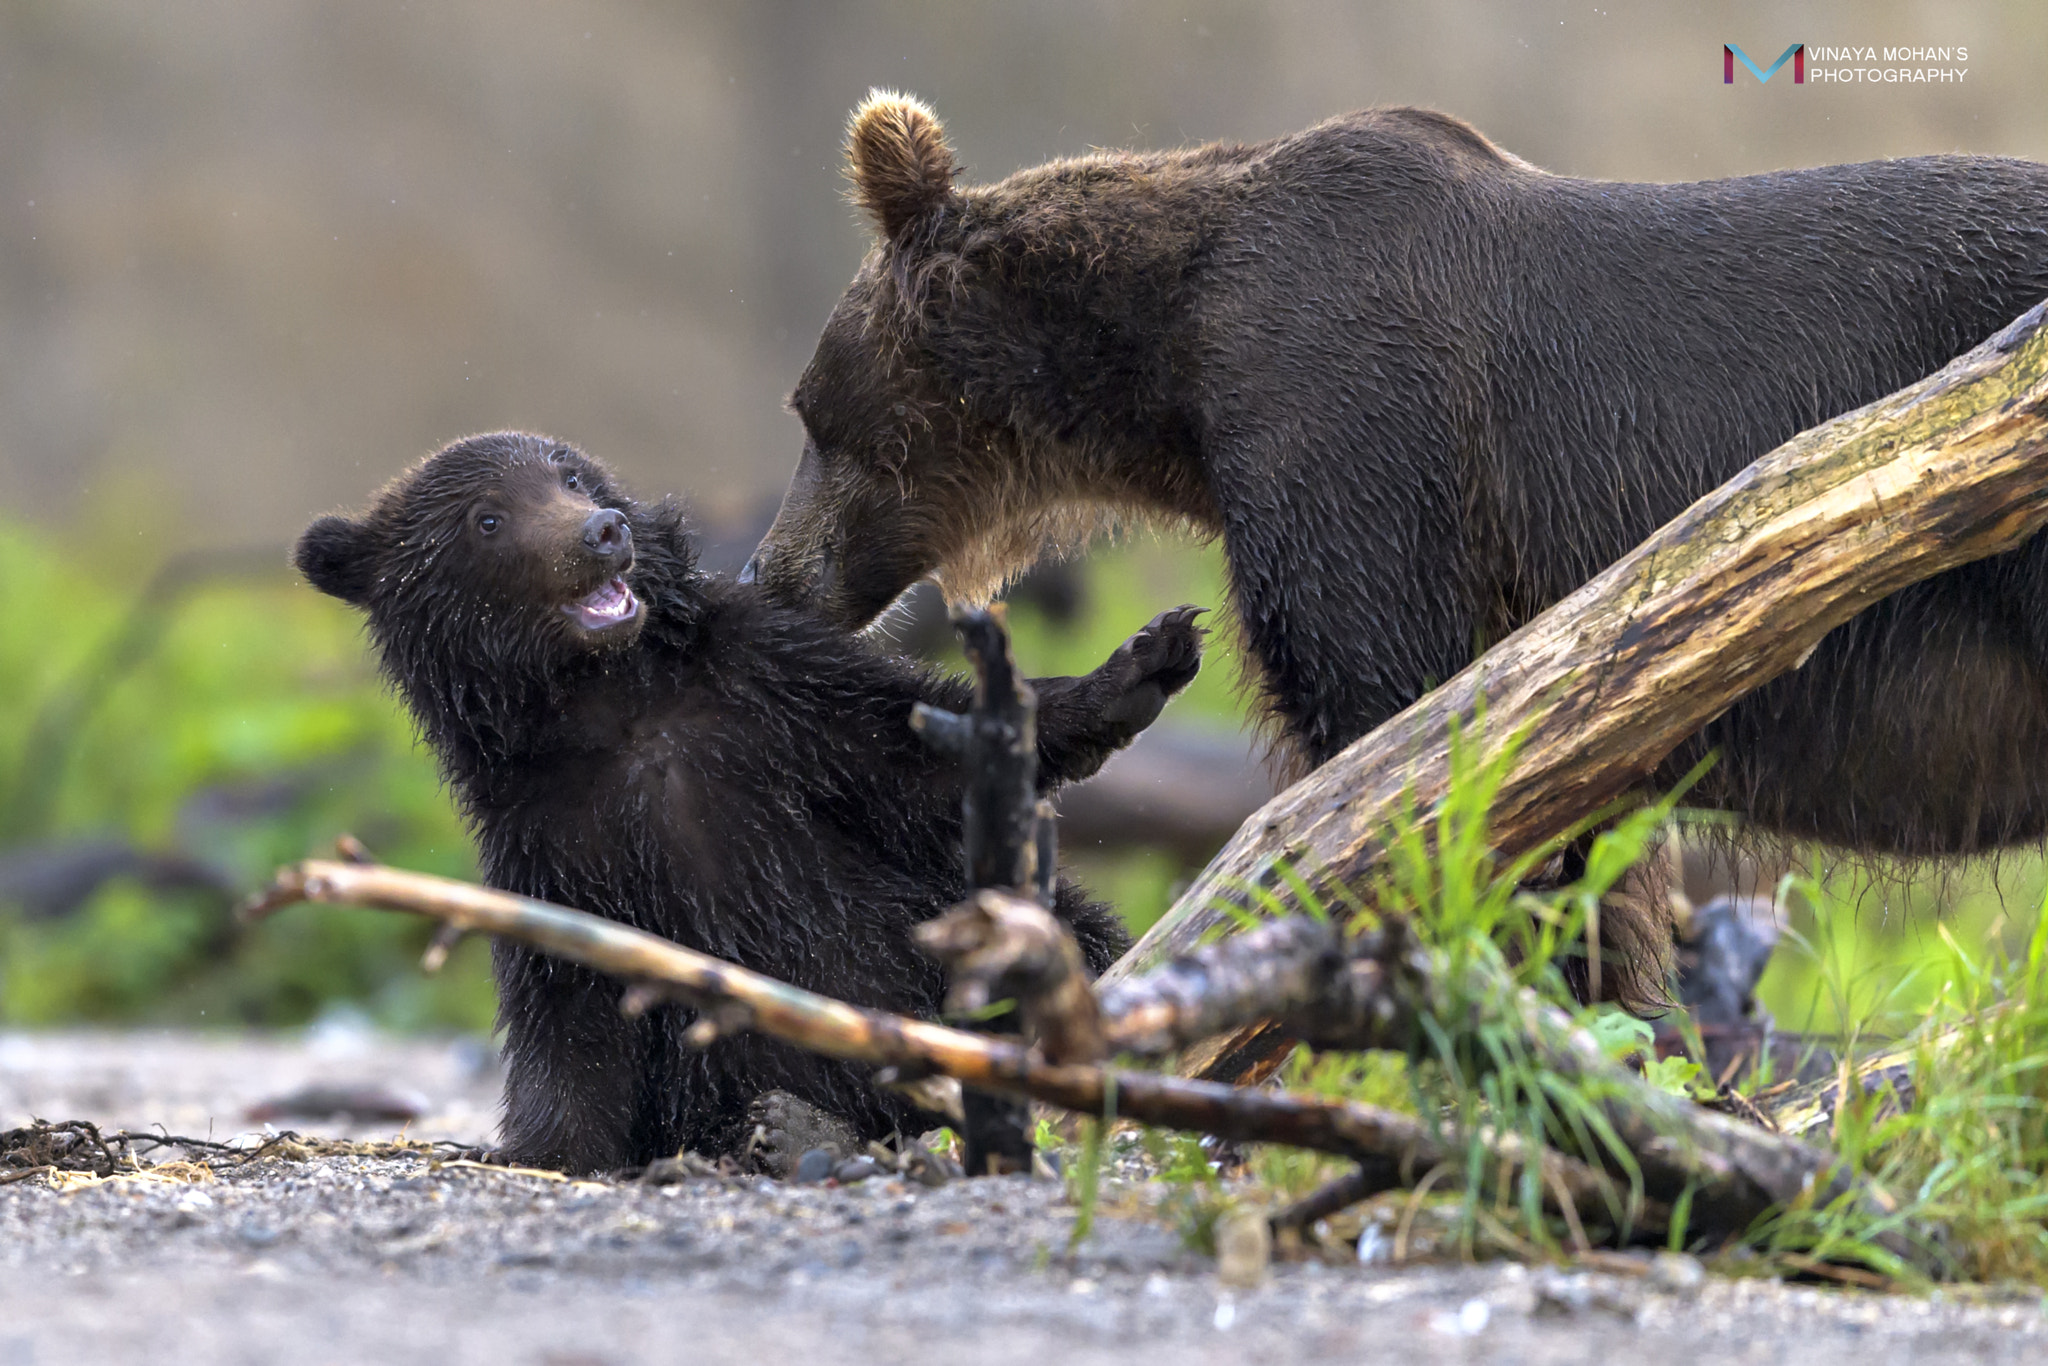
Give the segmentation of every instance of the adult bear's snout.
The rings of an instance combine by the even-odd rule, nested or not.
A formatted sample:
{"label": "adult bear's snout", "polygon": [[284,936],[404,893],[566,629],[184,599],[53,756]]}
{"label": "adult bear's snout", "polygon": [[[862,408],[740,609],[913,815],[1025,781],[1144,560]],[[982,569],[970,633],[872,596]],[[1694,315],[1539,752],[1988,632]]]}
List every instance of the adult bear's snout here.
{"label": "adult bear's snout", "polygon": [[600,558],[625,560],[631,557],[632,539],[630,527],[624,514],[614,509],[599,509],[585,521],[582,537],[583,543],[589,551]]}

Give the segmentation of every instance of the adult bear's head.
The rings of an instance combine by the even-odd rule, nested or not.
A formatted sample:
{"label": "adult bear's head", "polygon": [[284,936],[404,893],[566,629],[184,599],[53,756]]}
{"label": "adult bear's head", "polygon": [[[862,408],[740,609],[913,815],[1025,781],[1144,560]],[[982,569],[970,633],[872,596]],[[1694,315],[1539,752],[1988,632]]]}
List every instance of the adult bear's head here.
{"label": "adult bear's head", "polygon": [[547,685],[569,669],[598,664],[635,642],[652,615],[687,616],[691,599],[677,590],[693,569],[679,511],[668,504],[644,510],[618,489],[609,471],[574,447],[542,436],[513,432],[469,437],[444,448],[391,481],[362,516],[322,516],[302,534],[293,561],[314,587],[364,610],[385,668],[432,733],[441,714],[491,709],[492,699],[509,699],[529,684]]}
{"label": "adult bear's head", "polygon": [[1198,183],[1229,173],[1217,147],[1162,154],[1110,153],[1036,167],[991,186],[960,188],[943,129],[929,108],[910,98],[876,91],[854,113],[847,138],[853,199],[871,220],[877,242],[830,318],[790,401],[805,427],[804,448],[780,513],[743,576],[786,602],[812,604],[843,628],[863,627],[920,578],[933,577],[953,600],[983,600],[1048,550],[1072,545],[1126,515],[1208,519],[1207,495],[1178,451],[1186,436],[1174,420],[1168,334],[1202,213]]}

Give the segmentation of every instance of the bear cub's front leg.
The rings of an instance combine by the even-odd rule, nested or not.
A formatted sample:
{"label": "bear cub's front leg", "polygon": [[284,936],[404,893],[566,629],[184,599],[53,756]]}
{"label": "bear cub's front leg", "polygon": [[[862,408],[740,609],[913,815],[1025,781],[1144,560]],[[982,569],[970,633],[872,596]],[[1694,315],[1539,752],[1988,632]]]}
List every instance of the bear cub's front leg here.
{"label": "bear cub's front leg", "polygon": [[1162,613],[1117,648],[1108,660],[1085,676],[1033,679],[1038,696],[1037,722],[1041,784],[1048,787],[1091,777],[1113,753],[1127,745],[1157,718],[1167,701],[1188,685],[1199,671],[1206,630],[1195,622],[1206,609],[1185,605]]}

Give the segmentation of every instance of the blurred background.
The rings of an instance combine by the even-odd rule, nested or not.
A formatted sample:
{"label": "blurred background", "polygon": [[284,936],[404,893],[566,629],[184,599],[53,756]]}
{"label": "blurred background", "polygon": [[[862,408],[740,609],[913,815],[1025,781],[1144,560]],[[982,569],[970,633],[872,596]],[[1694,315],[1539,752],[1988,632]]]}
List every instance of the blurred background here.
{"label": "blurred background", "polygon": [[[471,848],[408,724],[375,679],[352,617],[284,572],[285,546],[314,514],[356,503],[410,460],[465,432],[521,425],[577,441],[646,492],[686,491],[727,565],[752,545],[794,461],[799,429],[780,404],[867,241],[840,193],[844,116],[871,85],[905,88],[935,104],[972,179],[1093,148],[1269,138],[1362,105],[1415,102],[1465,116],[1509,150],[1561,174],[1672,181],[1943,150],[2048,158],[2048,7],[2030,3],[1608,4],[1459,0],[1422,4],[1049,0],[1034,4],[474,0],[328,5],[302,0],[11,0],[0,8],[0,1023],[133,1020],[288,1024],[353,1011],[394,1027],[488,1027],[491,998],[478,945],[435,980],[417,973],[418,927],[372,914],[297,913],[244,933],[225,908],[272,867],[352,830],[392,863],[461,876]],[[1143,925],[1260,791],[1225,638],[1157,758],[1069,834],[1068,848],[1092,883]],[[1202,547],[1139,543],[1035,582],[1017,611],[1020,655],[1037,672],[1082,670],[1164,606],[1222,602],[1216,558]],[[1838,920],[1803,925],[1870,963],[1907,961],[1938,932],[1936,910],[1986,936],[2040,897],[2033,859],[1918,881],[1850,879]],[[1767,64],[1791,44],[1967,47],[1960,85],[1721,83],[1723,42]],[[1782,1017],[1834,1010],[1795,954],[1766,983]],[[1204,810],[1165,820],[1166,796],[1189,793]]]}

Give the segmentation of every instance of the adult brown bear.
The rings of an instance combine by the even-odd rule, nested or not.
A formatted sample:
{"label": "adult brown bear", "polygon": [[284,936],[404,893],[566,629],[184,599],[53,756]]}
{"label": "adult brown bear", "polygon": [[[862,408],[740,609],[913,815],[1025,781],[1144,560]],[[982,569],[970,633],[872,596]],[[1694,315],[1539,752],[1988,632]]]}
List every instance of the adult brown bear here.
{"label": "adult brown bear", "polygon": [[[1548,175],[1447,116],[1404,108],[1357,113],[1267,144],[1089,155],[961,189],[938,121],[915,101],[876,94],[854,116],[849,143],[855,192],[880,237],[828,324],[791,400],[808,437],[782,510],[749,568],[770,591],[858,627],[927,574],[957,597],[983,596],[1047,548],[1124,517],[1173,519],[1223,539],[1235,606],[1275,715],[1305,761],[1319,764],[1632,547],[1680,510],[1788,436],[1927,374],[2048,295],[2048,166],[1952,155],[1682,184],[1611,183]],[[1830,635],[1803,668],[1743,700],[1683,749],[1659,782],[1718,747],[1723,757],[1693,796],[1790,836],[1907,855],[1956,855],[2041,836],[2048,813],[2048,549],[2041,542],[1898,593]]]}

